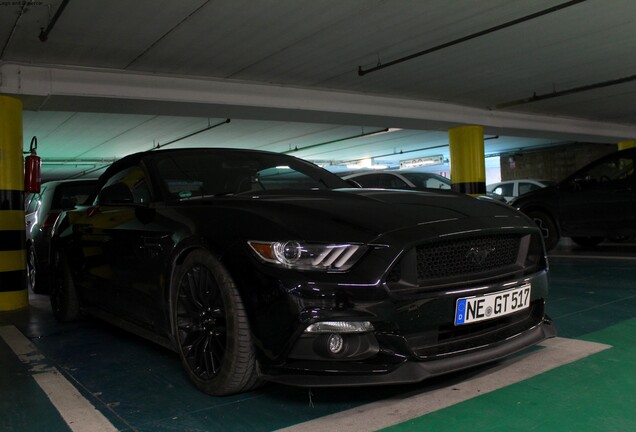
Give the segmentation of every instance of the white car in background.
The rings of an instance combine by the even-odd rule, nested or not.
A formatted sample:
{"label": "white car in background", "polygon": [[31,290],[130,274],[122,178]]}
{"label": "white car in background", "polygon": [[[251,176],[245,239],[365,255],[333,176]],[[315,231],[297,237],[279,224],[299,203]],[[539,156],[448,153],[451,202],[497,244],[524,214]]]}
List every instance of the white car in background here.
{"label": "white car in background", "polygon": [[451,189],[450,180],[438,174],[422,172],[411,172],[403,171],[399,172],[381,171],[368,171],[345,176],[343,179],[352,180],[366,188],[401,189],[412,189],[416,188],[437,189]]}
{"label": "white car in background", "polygon": [[513,180],[504,181],[487,185],[486,189],[489,192],[495,193],[504,197],[508,202],[515,198],[528,192],[548,186],[556,184],[556,182],[547,180],[523,179],[519,179]]}

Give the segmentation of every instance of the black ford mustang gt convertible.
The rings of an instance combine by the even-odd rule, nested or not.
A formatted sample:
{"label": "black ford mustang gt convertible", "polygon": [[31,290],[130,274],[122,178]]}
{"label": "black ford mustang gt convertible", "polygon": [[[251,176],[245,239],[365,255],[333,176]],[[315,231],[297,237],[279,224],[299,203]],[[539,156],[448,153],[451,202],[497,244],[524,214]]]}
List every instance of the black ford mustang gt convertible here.
{"label": "black ford mustang gt convertible", "polygon": [[177,351],[187,374],[198,389],[217,396],[250,390],[265,380],[301,386],[351,386],[410,382],[500,359],[555,335],[555,330],[543,309],[548,289],[547,264],[541,234],[533,221],[510,207],[447,191],[420,192],[353,188],[348,182],[310,163],[289,156],[259,151],[223,149],[174,149],[133,154],[113,163],[101,177],[90,205],[63,213],[56,225],[51,249],[56,271],[52,283],[51,301],[55,317],[64,322],[89,313]]}

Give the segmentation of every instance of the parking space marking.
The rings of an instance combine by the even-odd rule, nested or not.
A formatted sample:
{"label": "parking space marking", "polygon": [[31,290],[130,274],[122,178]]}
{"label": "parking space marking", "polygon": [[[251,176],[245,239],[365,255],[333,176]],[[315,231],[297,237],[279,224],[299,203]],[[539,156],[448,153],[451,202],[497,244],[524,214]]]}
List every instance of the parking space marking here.
{"label": "parking space marking", "polygon": [[564,338],[553,338],[540,344],[544,349],[530,352],[526,355],[506,360],[496,367],[487,370],[465,381],[431,391],[383,400],[292,426],[280,430],[286,432],[298,432],[310,430],[314,432],[349,432],[374,431],[407,421],[513,384],[610,348],[610,345]]}
{"label": "parking space marking", "polygon": [[104,415],[100,412],[87,400],[79,392],[55,367],[49,365],[48,361],[38,350],[33,343],[20,332],[15,326],[0,326],[0,336],[18,357],[20,361],[30,367],[29,371],[36,382],[53,404],[69,427],[74,432],[91,432],[96,431],[115,432],[119,430],[113,426]]}

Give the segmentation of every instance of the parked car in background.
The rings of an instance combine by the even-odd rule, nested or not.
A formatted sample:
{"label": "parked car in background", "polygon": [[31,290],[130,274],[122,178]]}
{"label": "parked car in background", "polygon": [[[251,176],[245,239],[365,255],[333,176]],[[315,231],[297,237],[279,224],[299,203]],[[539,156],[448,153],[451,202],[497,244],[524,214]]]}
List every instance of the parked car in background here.
{"label": "parked car in background", "polygon": [[63,213],[56,224],[52,247],[56,271],[50,298],[53,312],[60,321],[74,320],[84,311],[177,351],[187,376],[199,390],[218,396],[250,390],[264,380],[303,386],[342,386],[417,382],[433,376],[501,359],[556,334],[544,310],[548,286],[545,253],[538,228],[526,216],[507,205],[495,205],[448,191],[403,191],[354,188],[345,180],[313,164],[287,155],[249,150],[198,148],[153,151],[126,156],[106,169],[88,205]]}
{"label": "parked car in background", "polygon": [[[353,181],[362,187],[367,188],[400,189],[424,190],[433,189],[442,189],[451,190],[451,184],[450,180],[440,175],[432,173],[411,171],[375,171],[371,172],[363,172],[347,175],[342,178]],[[507,202],[501,195],[491,192],[487,192],[486,196],[497,201]]]}
{"label": "parked car in background", "polygon": [[514,180],[509,180],[487,185],[486,189],[489,192],[495,193],[504,197],[509,202],[513,199],[519,196],[532,191],[538,189],[556,184],[556,182],[547,180],[523,179],[518,179]]}
{"label": "parked car in background", "polygon": [[97,182],[95,178],[91,180],[66,180],[45,182],[41,186],[40,192],[27,195],[25,199],[25,213],[27,257],[27,285],[34,293],[48,293],[49,253],[51,231],[57,218],[62,211],[74,208],[77,204],[81,204],[89,196]]}
{"label": "parked car in background", "polygon": [[344,176],[347,180],[351,179],[363,187],[368,188],[399,189],[428,188],[426,189],[451,189],[450,182],[447,178],[437,174],[422,172],[412,172],[402,171],[398,172],[384,171],[372,171],[370,172],[362,172]]}
{"label": "parked car in background", "polygon": [[607,238],[623,238],[636,235],[636,177],[634,173],[636,158],[636,147],[607,155],[587,165],[556,185],[536,190],[513,200],[511,204],[532,218],[541,229],[547,250],[552,249],[562,237],[571,237],[574,242],[582,246],[589,247],[597,245]]}

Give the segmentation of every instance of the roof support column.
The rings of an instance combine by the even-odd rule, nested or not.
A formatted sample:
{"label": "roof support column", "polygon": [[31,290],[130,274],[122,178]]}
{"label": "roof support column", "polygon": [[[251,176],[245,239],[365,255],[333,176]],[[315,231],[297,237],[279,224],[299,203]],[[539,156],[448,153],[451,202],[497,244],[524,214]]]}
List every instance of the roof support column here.
{"label": "roof support column", "polygon": [[28,296],[26,282],[26,272],[24,192],[24,166],[22,146],[22,102],[17,99],[5,96],[0,96],[0,311],[16,310],[28,306]]}
{"label": "roof support column", "polygon": [[636,141],[622,141],[618,143],[618,150],[622,150],[630,148],[636,147]]}
{"label": "roof support column", "polygon": [[482,126],[461,126],[449,130],[450,157],[451,167],[451,182],[453,191],[474,195],[483,195],[486,193],[485,172],[484,131]]}

